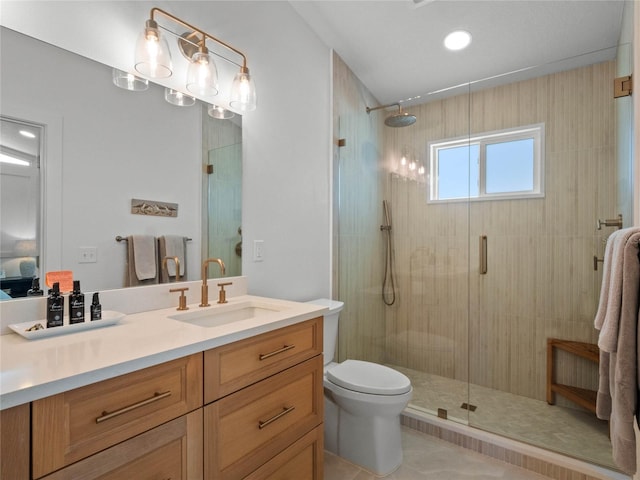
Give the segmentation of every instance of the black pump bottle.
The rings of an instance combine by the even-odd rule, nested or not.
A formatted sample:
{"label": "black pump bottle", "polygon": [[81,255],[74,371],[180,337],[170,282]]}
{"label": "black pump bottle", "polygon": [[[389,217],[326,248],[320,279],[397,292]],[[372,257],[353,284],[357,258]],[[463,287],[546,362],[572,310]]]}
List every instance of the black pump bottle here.
{"label": "black pump bottle", "polygon": [[99,320],[102,318],[102,314],[101,305],[99,301],[99,293],[95,292],[92,299],[92,303],[90,307],[90,315],[91,321]]}
{"label": "black pump bottle", "polygon": [[69,297],[69,324],[83,323],[85,320],[85,311],[84,294],[81,293],[80,288],[80,280],[73,280],[73,290]]}
{"label": "black pump bottle", "polygon": [[64,297],[60,294],[58,282],[55,282],[51,290],[49,290],[49,295],[47,301],[47,328],[57,327],[63,325],[64,303]]}
{"label": "black pump bottle", "polygon": [[44,294],[43,290],[40,287],[39,279],[40,278],[36,277],[32,279],[32,285],[30,289],[27,292],[27,296],[43,296]]}

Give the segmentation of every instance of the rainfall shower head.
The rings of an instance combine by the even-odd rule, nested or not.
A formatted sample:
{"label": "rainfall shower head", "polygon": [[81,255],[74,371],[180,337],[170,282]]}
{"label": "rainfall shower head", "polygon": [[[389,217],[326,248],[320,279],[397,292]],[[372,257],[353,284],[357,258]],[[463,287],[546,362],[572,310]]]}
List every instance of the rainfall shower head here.
{"label": "rainfall shower head", "polygon": [[403,127],[411,125],[416,122],[416,116],[402,111],[402,108],[399,103],[392,104],[375,107],[366,107],[367,114],[375,110],[396,106],[398,107],[398,111],[388,116],[385,120],[385,125],[392,127]]}

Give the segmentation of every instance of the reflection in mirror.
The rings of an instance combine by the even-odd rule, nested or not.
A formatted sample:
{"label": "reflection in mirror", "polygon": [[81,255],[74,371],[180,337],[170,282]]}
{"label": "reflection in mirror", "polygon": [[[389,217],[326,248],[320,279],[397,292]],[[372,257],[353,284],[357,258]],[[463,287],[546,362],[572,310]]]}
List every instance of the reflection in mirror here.
{"label": "reflection in mirror", "polygon": [[203,193],[205,203],[203,223],[203,258],[222,258],[225,264],[227,277],[241,275],[242,240],[241,235],[242,195],[242,130],[241,117],[235,116],[228,120],[221,120],[212,118],[203,110],[203,162],[206,166]]}
{"label": "reflection in mirror", "polygon": [[43,126],[16,119],[0,117],[0,286],[2,298],[24,297],[31,286],[33,278],[39,276],[41,231],[40,224],[40,168],[43,131]]}
{"label": "reflection in mirror", "polygon": [[[42,207],[42,241],[38,243],[40,253],[34,256],[41,278],[47,271],[72,270],[74,279],[80,279],[84,292],[120,288],[125,285],[127,250],[126,242],[116,242],[116,236],[143,235],[162,236],[171,235],[191,238],[187,245],[187,272],[183,280],[199,280],[201,257],[210,253],[209,245],[223,240],[234,247],[241,240],[237,232],[241,216],[240,192],[241,176],[241,117],[237,115],[231,120],[214,119],[207,115],[207,105],[199,102],[190,107],[179,107],[164,101],[164,87],[150,83],[148,91],[129,91],[118,88],[112,82],[112,68],[0,26],[2,41],[0,45],[0,112],[4,117],[25,119],[46,128],[42,149],[46,156],[44,168],[41,173],[43,190],[38,190],[31,200]],[[215,186],[216,217],[209,219],[206,205],[212,192],[204,187],[206,174],[202,166],[210,162],[210,151],[232,146],[236,155],[235,179],[230,179],[224,165],[215,166],[228,186],[233,183],[233,188]],[[177,217],[169,217],[132,214],[132,198],[178,205]],[[233,248],[215,254],[229,265],[228,275],[240,275],[240,259]],[[26,207],[16,194],[5,202],[3,182],[3,208]],[[84,261],[81,253],[87,248],[96,253],[92,261]],[[229,226],[220,227],[217,222],[227,219],[232,212]],[[5,246],[14,249],[3,237],[3,263]],[[19,270],[13,270],[5,276],[20,276]],[[229,191],[235,196],[230,201],[223,197]],[[46,64],[47,75],[42,75],[42,64]],[[34,61],[25,63],[21,60],[26,56]],[[209,232],[216,236],[209,241]],[[3,234],[5,217],[3,209]]]}

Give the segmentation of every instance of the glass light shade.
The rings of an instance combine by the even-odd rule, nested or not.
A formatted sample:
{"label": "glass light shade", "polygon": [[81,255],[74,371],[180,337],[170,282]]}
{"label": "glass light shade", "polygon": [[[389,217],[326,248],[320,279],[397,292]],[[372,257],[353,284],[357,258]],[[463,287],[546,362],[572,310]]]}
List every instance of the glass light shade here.
{"label": "glass light shade", "polygon": [[172,63],[171,56],[168,44],[165,38],[161,34],[155,21],[148,20],[145,29],[137,40],[135,55],[135,70],[148,77],[155,78],[166,78],[172,75]]}
{"label": "glass light shade", "polygon": [[235,77],[232,84],[230,98],[230,106],[240,111],[253,111],[256,107],[256,91],[254,82],[248,70],[243,68]]}
{"label": "glass light shade", "polygon": [[148,80],[134,75],[130,73],[114,68],[112,74],[112,79],[114,84],[118,87],[126,90],[135,91],[143,91],[148,89]]}
{"label": "glass light shade", "polygon": [[208,115],[213,118],[220,119],[229,119],[233,117],[234,113],[219,106],[215,105],[209,105],[208,110]]}
{"label": "glass light shade", "polygon": [[165,88],[165,100],[169,103],[178,106],[191,106],[195,104],[195,98],[191,96],[185,94],[179,91],[169,88]]}
{"label": "glass light shade", "polygon": [[192,56],[191,63],[188,68],[186,86],[187,90],[196,95],[209,96],[214,96],[218,94],[218,80],[217,69],[210,53],[198,51]]}

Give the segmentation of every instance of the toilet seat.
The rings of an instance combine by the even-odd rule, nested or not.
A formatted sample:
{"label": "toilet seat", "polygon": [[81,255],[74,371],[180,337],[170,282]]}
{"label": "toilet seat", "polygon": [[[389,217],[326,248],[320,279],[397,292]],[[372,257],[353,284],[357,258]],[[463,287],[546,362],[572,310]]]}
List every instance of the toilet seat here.
{"label": "toilet seat", "polygon": [[411,384],[409,379],[401,373],[388,367],[370,362],[355,360],[346,360],[327,370],[326,375],[327,380],[343,388],[357,392],[369,394],[382,395],[401,395],[411,391]]}

